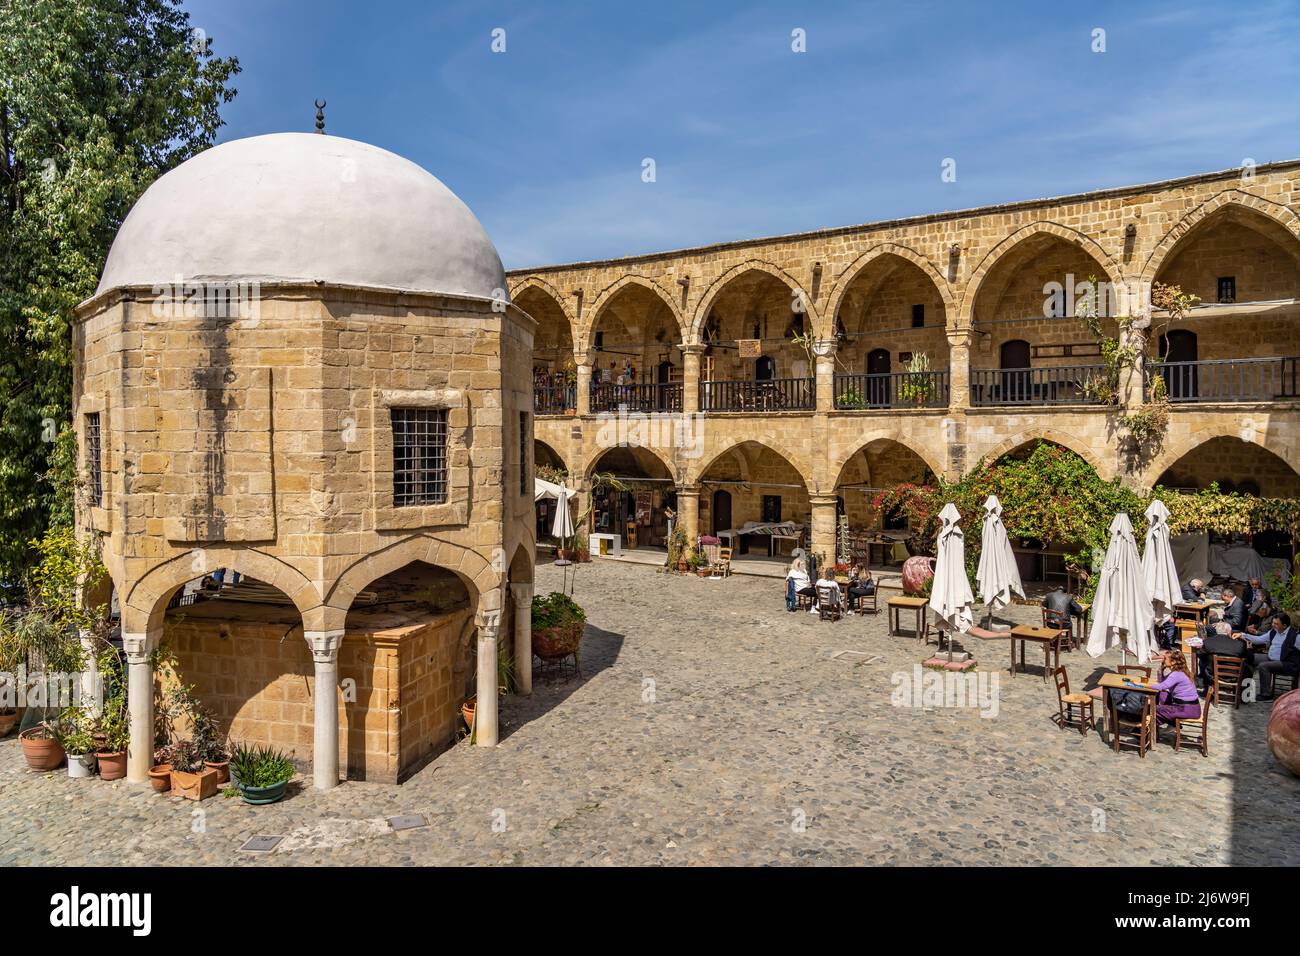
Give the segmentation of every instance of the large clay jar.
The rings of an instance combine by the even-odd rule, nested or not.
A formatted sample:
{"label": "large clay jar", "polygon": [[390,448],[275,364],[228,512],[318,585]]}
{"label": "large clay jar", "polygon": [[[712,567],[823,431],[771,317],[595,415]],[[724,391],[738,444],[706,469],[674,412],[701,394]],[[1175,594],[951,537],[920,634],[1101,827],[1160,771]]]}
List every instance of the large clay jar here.
{"label": "large clay jar", "polygon": [[1267,727],[1267,739],[1269,747],[1276,759],[1294,774],[1300,777],[1300,690],[1292,690],[1282,696],[1274,703]]}
{"label": "large clay jar", "polygon": [[906,560],[903,565],[902,574],[903,593],[907,596],[921,596],[926,582],[932,579],[935,559],[927,556],[914,556]]}

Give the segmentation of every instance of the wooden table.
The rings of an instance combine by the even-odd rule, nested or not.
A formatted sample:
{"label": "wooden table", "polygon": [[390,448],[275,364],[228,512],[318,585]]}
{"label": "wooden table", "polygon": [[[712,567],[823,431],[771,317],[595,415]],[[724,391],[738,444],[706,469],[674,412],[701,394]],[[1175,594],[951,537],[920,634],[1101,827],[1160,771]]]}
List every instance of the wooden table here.
{"label": "wooden table", "polygon": [[1207,623],[1209,611],[1216,602],[1206,600],[1198,602],[1181,602],[1174,605],[1175,618],[1187,619],[1199,623]]}
{"label": "wooden table", "polygon": [[1078,602],[1083,614],[1079,617],[1071,619],[1075,629],[1075,647],[1086,647],[1090,629],[1090,623],[1091,603]]}
{"label": "wooden table", "polygon": [[[1107,672],[1101,676],[1098,685],[1104,689],[1106,696],[1106,713],[1111,713],[1109,696],[1112,690],[1133,690],[1143,693],[1154,695],[1158,693],[1156,689],[1154,680],[1124,675],[1114,672]],[[1153,743],[1155,738],[1156,727],[1152,727],[1151,732]],[[1112,735],[1116,733],[1117,729],[1112,725],[1110,731]]]}
{"label": "wooden table", "polygon": [[[1016,675],[1016,642],[1020,641],[1020,668],[1025,671],[1025,645],[1029,640],[1042,644],[1044,653],[1043,680],[1047,681],[1048,671],[1059,665],[1061,630],[1056,628],[1025,625],[1019,625],[1011,629],[1011,677]],[[1053,666],[1053,655],[1056,659]]]}
{"label": "wooden table", "polygon": [[929,598],[901,596],[888,598],[887,603],[890,622],[890,636],[899,634],[901,626],[901,614],[904,609],[912,609],[915,613],[915,636],[922,641],[928,640],[929,621],[925,616],[925,609],[929,602]]}

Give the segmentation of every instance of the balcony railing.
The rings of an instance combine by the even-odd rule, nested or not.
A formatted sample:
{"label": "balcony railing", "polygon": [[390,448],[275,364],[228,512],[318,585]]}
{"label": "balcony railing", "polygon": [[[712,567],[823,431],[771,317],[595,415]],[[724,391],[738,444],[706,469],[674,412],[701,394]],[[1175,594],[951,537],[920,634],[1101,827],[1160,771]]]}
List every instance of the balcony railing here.
{"label": "balcony railing", "polygon": [[606,384],[593,384],[591,388],[591,412],[617,411],[621,408],[644,413],[657,412],[680,412],[682,408],[682,383],[658,383],[628,385]]}
{"label": "balcony railing", "polygon": [[699,383],[699,409],[705,412],[765,412],[811,410],[815,409],[815,384],[812,378],[729,381],[703,381]]}
{"label": "balcony railing", "polygon": [[1097,403],[1100,399],[1088,389],[1091,383],[1104,381],[1108,373],[1108,366],[1100,365],[991,370],[975,369],[970,370],[971,405],[978,406],[1045,405]]}
{"label": "balcony railing", "polygon": [[867,374],[836,374],[834,381],[834,407],[839,409],[902,408],[929,408],[946,407],[949,403],[950,378],[948,370],[933,370],[926,372],[914,372]]}
{"label": "balcony railing", "polygon": [[1300,398],[1300,358],[1293,357],[1283,358],[1266,358],[1152,363],[1146,367],[1146,381],[1148,386],[1156,375],[1164,379],[1170,402],[1180,403],[1290,400]]}
{"label": "balcony railing", "polygon": [[576,408],[576,386],[568,385],[564,386],[534,386],[534,413],[540,415],[551,415],[562,414],[567,410]]}

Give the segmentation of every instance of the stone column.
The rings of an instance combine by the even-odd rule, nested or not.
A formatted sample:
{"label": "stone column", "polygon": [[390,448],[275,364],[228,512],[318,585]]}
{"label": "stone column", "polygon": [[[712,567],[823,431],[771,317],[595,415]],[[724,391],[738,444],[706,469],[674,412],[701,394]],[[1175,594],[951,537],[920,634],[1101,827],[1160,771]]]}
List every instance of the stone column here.
{"label": "stone column", "polygon": [[576,415],[585,416],[590,414],[590,403],[592,368],[590,361],[584,358],[576,367]]}
{"label": "stone column", "polygon": [[512,583],[511,590],[515,610],[514,631],[514,656],[517,692],[524,696],[532,693],[531,606],[534,590],[533,583]]}
{"label": "stone column", "polygon": [[338,653],[345,632],[341,630],[303,631],[310,648],[315,666],[314,696],[313,779],[315,788],[319,790],[331,789],[339,784],[339,752]]}
{"label": "stone column", "polygon": [[814,494],[810,496],[811,510],[811,550],[813,554],[820,554],[824,556],[826,564],[836,563],[836,525],[837,495]]}
{"label": "stone column", "polygon": [[[1124,368],[1120,374],[1119,391],[1120,404],[1129,412],[1136,411],[1145,401],[1145,394],[1142,361],[1140,357],[1134,365]],[[1140,356],[1144,355],[1147,347],[1147,331],[1149,327],[1149,318],[1138,317],[1130,327],[1119,331],[1119,340],[1122,348],[1133,349]]]}
{"label": "stone column", "polygon": [[99,681],[96,653],[100,648],[93,639],[90,631],[80,631],[79,639],[84,657],[80,683],[80,703],[89,713],[97,715],[100,711],[100,700],[96,692]]}
{"label": "stone column", "polygon": [[834,409],[834,379],[836,363],[837,340],[833,339],[818,340],[814,344],[816,392],[816,411],[821,414]]}
{"label": "stone column", "polygon": [[694,550],[698,538],[700,486],[696,485],[677,488],[677,522],[686,535],[689,547]]}
{"label": "stone column", "polygon": [[683,392],[682,409],[684,414],[698,414],[699,408],[700,358],[704,350],[704,346],[698,344],[682,345],[683,363]]}
{"label": "stone column", "polygon": [[127,658],[128,680],[128,717],[129,733],[127,782],[141,784],[148,783],[148,772],[153,765],[155,729],[154,724],[154,671],[150,656],[157,644],[159,635],[144,633],[123,633],[123,647]]}
{"label": "stone column", "polygon": [[494,747],[498,742],[498,685],[497,681],[499,616],[498,611],[496,618],[487,624],[488,615],[480,614],[477,635],[476,707],[475,714],[474,743],[479,746]]}
{"label": "stone column", "polygon": [[949,369],[949,407],[952,411],[969,407],[970,393],[970,344],[971,332],[967,329],[948,332],[947,337],[950,348]]}

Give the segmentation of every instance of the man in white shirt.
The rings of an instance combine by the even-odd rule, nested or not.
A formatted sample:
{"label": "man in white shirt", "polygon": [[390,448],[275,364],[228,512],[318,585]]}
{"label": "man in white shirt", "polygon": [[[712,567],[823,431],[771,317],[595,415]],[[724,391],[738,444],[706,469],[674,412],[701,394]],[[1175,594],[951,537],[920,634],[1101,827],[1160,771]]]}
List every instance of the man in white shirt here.
{"label": "man in white shirt", "polygon": [[1273,697],[1273,678],[1276,673],[1296,673],[1300,666],[1300,650],[1297,646],[1297,631],[1286,613],[1280,612],[1272,617],[1272,629],[1263,635],[1245,635],[1255,649],[1253,657],[1254,669],[1259,676],[1261,699],[1267,700]]}

